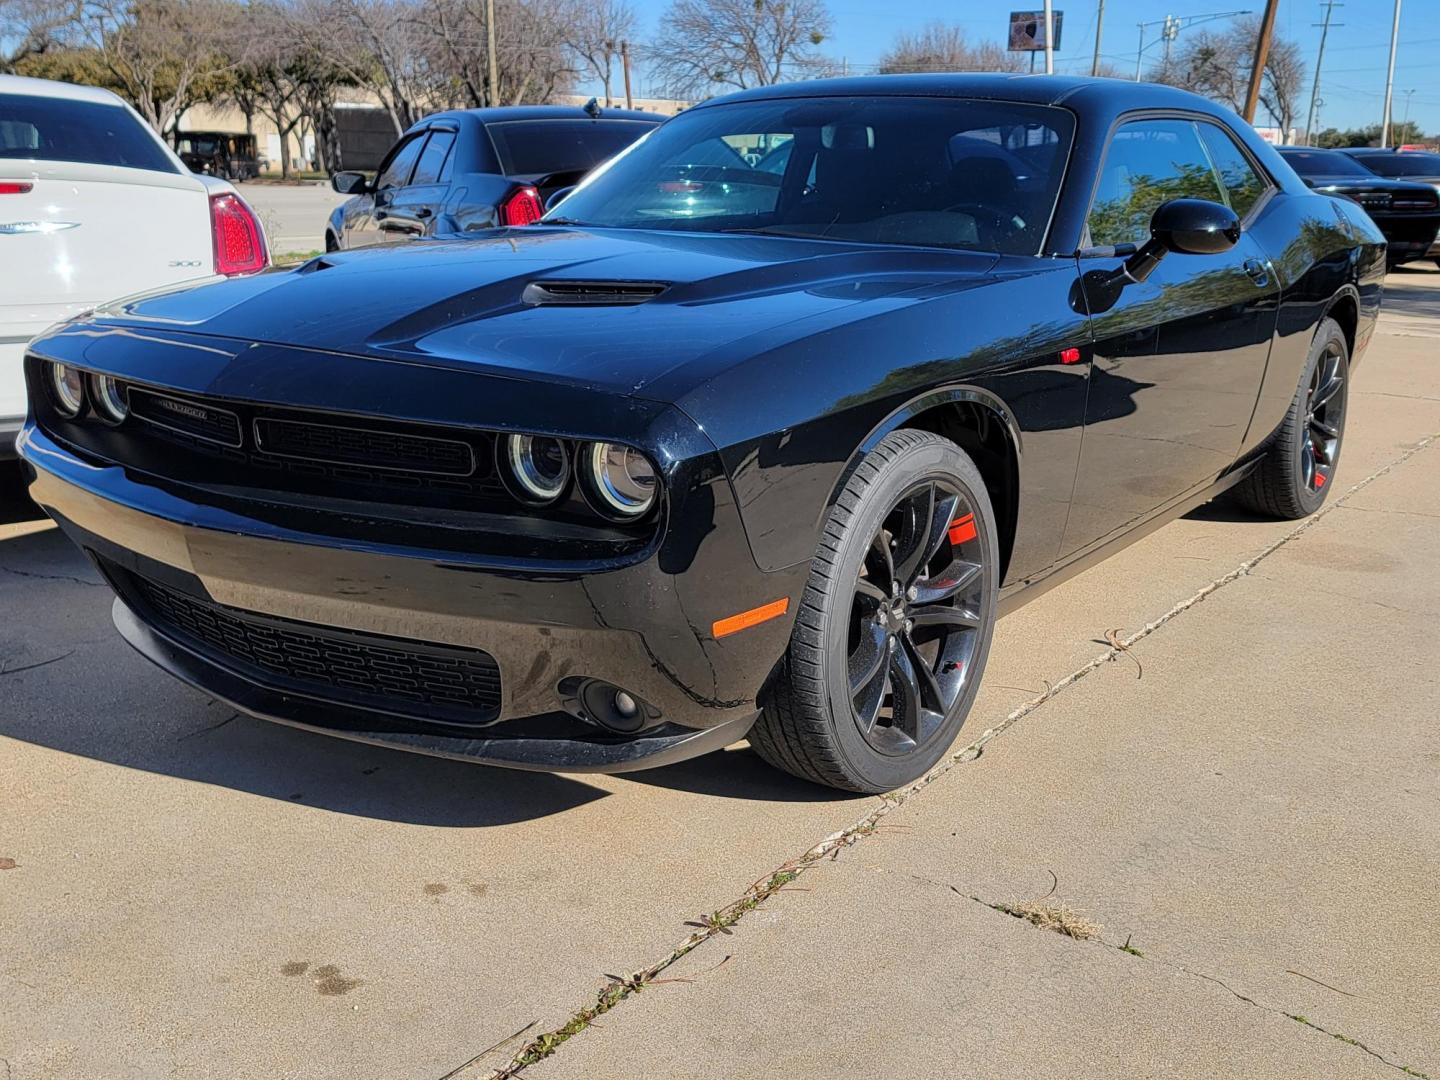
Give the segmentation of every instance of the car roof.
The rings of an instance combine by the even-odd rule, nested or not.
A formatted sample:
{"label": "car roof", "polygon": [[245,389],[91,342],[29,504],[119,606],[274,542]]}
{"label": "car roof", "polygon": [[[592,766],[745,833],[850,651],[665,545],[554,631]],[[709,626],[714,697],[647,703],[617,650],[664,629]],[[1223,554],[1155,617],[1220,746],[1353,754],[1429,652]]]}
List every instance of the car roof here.
{"label": "car roof", "polygon": [[1096,109],[1115,114],[1146,108],[1173,108],[1234,117],[1198,94],[1168,86],[1120,79],[1010,73],[933,73],[921,74],[875,75],[819,80],[754,88],[710,100],[695,108],[705,108],[724,103],[781,98],[905,96],[955,97]]}
{"label": "car roof", "polygon": [[413,126],[417,127],[437,120],[446,119],[486,124],[499,122],[561,119],[582,120],[630,120],[658,124],[667,118],[655,113],[603,107],[594,117],[581,106],[557,105],[536,105],[449,110],[427,115]]}
{"label": "car roof", "polygon": [[20,76],[0,74],[0,94],[12,94],[91,102],[108,105],[124,105],[123,100],[113,92],[102,88]]}

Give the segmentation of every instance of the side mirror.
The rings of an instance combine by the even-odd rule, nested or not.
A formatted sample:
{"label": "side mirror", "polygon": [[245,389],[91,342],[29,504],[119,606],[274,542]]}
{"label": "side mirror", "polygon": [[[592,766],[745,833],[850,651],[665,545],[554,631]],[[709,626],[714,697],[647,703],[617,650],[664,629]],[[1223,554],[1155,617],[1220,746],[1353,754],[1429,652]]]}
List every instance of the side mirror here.
{"label": "side mirror", "polygon": [[546,214],[552,210],[575,190],[576,185],[569,186],[560,188],[553,192],[546,200],[544,206]]}
{"label": "side mirror", "polygon": [[1165,250],[1179,254],[1220,254],[1230,250],[1238,243],[1241,233],[1240,221],[1231,209],[1219,203],[1201,199],[1180,198],[1164,202],[1153,214],[1151,224],[1152,242],[1158,242]]}
{"label": "side mirror", "polygon": [[331,186],[336,192],[347,195],[354,195],[363,194],[369,191],[369,182],[366,174],[356,171],[342,171],[333,175],[331,179]]}

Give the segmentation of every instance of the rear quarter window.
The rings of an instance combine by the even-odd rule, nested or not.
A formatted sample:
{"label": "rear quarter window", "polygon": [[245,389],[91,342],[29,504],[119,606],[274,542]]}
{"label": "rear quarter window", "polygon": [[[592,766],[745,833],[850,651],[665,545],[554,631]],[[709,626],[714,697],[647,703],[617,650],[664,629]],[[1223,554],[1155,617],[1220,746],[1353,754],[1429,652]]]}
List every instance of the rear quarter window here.
{"label": "rear quarter window", "polygon": [[0,94],[0,160],[39,160],[115,166],[171,173],[180,171],[143,123],[123,106],[29,95]]}

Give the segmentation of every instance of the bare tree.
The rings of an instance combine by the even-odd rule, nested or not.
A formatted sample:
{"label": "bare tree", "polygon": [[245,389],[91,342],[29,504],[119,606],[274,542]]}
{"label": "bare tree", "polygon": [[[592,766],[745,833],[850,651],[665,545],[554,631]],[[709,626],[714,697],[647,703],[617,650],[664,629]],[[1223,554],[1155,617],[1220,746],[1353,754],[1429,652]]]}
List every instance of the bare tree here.
{"label": "bare tree", "polygon": [[242,8],[225,0],[86,0],[76,34],[95,52],[118,89],[159,133],[171,133],[183,111],[200,101],[214,99],[222,94],[224,83],[245,60],[250,50]]}
{"label": "bare tree", "polygon": [[[1243,108],[1252,66],[1255,40],[1259,30],[1258,20],[1253,17],[1239,18],[1222,31],[1198,30],[1181,39],[1181,46],[1168,61],[1163,61],[1148,72],[1151,80],[1187,88],[1225,104],[1238,112]],[[1306,70],[1298,45],[1277,35],[1273,38],[1262,82],[1261,101],[1284,132],[1294,125]]]}
{"label": "bare tree", "polygon": [[742,89],[820,74],[832,66],[816,49],[830,34],[831,20],[824,0],[674,0],[650,49],[649,65],[658,82],[669,92],[680,97],[702,97],[718,88]]}
{"label": "bare tree", "polygon": [[613,105],[612,82],[622,43],[634,37],[636,25],[635,11],[623,0],[596,0],[579,5],[568,22],[567,45],[602,84],[606,106]]}
{"label": "bare tree", "polygon": [[881,59],[879,69],[882,74],[917,72],[979,71],[1022,71],[1025,65],[1018,54],[1009,52],[993,42],[972,46],[960,27],[934,20],[918,31],[899,34]]}
{"label": "bare tree", "polygon": [[17,64],[31,57],[38,56],[63,45],[67,34],[79,22],[80,0],[0,0],[0,73],[14,72]]}

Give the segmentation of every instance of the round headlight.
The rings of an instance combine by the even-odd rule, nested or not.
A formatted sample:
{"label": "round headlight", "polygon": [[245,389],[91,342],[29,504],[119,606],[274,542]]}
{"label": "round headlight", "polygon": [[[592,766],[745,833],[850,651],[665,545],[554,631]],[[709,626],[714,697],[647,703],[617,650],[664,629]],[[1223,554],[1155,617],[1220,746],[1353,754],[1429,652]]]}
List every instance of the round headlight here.
{"label": "round headlight", "polygon": [[570,478],[570,461],[565,445],[561,440],[549,437],[513,434],[506,436],[504,452],[509,474],[516,486],[516,495],[529,502],[548,503],[557,500],[564,492]]}
{"label": "round headlight", "polygon": [[123,422],[128,415],[128,406],[122,386],[112,376],[92,376],[91,386],[92,398],[98,412],[107,420],[116,424]]}
{"label": "round headlight", "polygon": [[633,518],[642,515],[654,505],[658,490],[658,479],[654,468],[645,456],[633,448],[611,443],[594,443],[586,450],[590,479],[603,512],[622,518]]}
{"label": "round headlight", "polygon": [[51,363],[49,373],[51,387],[57,408],[65,417],[73,417],[79,414],[84,404],[83,375],[79,369],[63,363]]}

